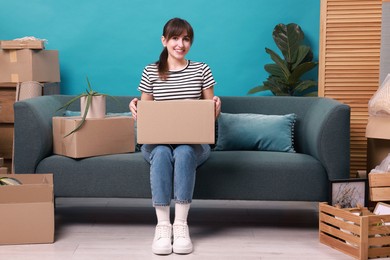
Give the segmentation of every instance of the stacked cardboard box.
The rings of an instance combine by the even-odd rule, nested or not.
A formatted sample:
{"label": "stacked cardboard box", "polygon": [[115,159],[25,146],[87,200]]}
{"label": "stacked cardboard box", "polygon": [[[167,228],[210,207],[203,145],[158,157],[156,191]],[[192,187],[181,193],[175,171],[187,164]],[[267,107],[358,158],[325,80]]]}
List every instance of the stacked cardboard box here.
{"label": "stacked cardboard box", "polygon": [[11,168],[12,162],[13,138],[13,131],[14,115],[13,106],[14,102],[20,100],[20,92],[17,91],[17,85],[32,81],[37,82],[43,86],[43,94],[60,94],[60,76],[58,51],[54,50],[44,50],[44,42],[40,40],[14,40],[12,41],[1,41],[0,44],[0,109],[0,157],[4,158],[6,167]]}

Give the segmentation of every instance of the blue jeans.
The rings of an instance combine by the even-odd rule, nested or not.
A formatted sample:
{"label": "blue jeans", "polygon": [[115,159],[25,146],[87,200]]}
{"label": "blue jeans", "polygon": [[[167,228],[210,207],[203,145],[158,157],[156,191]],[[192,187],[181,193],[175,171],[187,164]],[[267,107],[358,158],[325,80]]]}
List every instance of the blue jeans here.
{"label": "blue jeans", "polygon": [[150,177],[153,206],[166,206],[170,205],[173,191],[175,202],[185,204],[191,203],[195,184],[196,171],[197,167],[207,160],[210,154],[210,145],[154,145],[146,144],[141,147],[141,150],[146,161],[150,162]]}

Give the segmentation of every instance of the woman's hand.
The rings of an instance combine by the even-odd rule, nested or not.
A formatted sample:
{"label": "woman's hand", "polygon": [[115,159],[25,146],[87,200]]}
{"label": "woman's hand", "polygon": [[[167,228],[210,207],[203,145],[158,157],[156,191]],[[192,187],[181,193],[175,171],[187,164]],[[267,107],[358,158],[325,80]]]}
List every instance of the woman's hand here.
{"label": "woman's hand", "polygon": [[135,121],[137,118],[137,104],[138,100],[139,99],[135,98],[134,99],[133,98],[129,104],[129,108],[131,112],[134,119]]}
{"label": "woman's hand", "polygon": [[218,96],[214,96],[213,99],[213,100],[215,104],[215,118],[217,119],[221,112],[221,101],[219,97]]}

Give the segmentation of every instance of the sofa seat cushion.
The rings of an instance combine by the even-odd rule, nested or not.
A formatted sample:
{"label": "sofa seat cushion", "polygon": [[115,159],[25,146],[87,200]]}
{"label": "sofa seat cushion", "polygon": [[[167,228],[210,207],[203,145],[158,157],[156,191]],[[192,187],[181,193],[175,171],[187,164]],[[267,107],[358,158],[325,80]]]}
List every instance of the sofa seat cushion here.
{"label": "sofa seat cushion", "polygon": [[53,173],[54,179],[54,188],[55,196],[64,197],[124,197],[145,198],[150,197],[149,164],[144,159],[141,153],[137,153],[117,154],[92,157],[81,159],[75,159],[59,155],[53,155],[45,158],[37,165],[36,173]]}
{"label": "sofa seat cushion", "polygon": [[198,169],[195,191],[198,198],[229,199],[236,199],[249,200],[259,198],[263,200],[283,200],[300,201],[309,199],[312,201],[327,201],[328,187],[327,183],[329,183],[325,169],[319,161],[313,157],[305,154],[297,153],[274,152],[262,151],[213,151],[207,162]]}
{"label": "sofa seat cushion", "polygon": [[[210,158],[198,168],[194,199],[229,199],[248,200],[260,198],[267,200],[304,200],[309,197],[312,201],[326,201],[327,199],[324,194],[328,194],[328,186],[323,184],[328,183],[325,170],[319,161],[308,155],[297,153],[258,151],[212,151]],[[41,161],[37,168],[37,173],[53,173],[55,195],[59,197],[121,197],[150,198],[150,184],[149,165],[143,158],[140,152],[125,154],[109,155],[87,158],[79,160],[57,155],[50,156]]]}

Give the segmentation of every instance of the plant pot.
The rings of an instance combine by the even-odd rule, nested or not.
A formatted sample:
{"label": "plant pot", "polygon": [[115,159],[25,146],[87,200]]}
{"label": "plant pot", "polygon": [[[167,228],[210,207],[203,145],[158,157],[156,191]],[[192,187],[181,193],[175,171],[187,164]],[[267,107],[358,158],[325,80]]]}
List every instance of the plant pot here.
{"label": "plant pot", "polygon": [[[92,101],[89,108],[86,118],[104,118],[106,114],[106,97],[102,95],[98,95],[96,96],[92,96]],[[81,115],[84,115],[85,108],[87,103],[87,97],[81,97],[80,100]]]}

